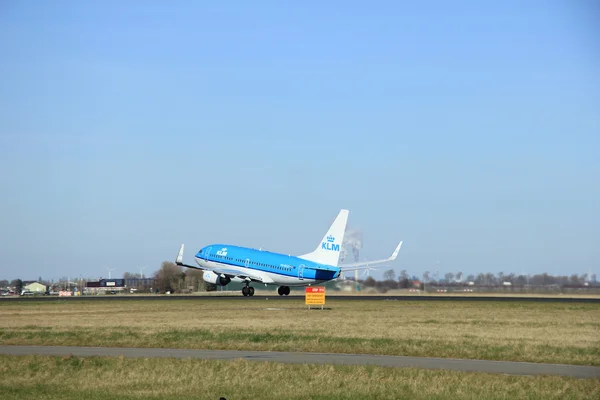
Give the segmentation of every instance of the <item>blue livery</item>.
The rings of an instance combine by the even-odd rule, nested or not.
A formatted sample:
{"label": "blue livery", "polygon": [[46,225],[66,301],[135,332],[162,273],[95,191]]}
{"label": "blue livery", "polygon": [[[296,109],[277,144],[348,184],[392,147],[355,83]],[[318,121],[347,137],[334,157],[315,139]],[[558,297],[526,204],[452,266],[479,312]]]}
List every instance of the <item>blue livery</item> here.
{"label": "blue livery", "polygon": [[242,282],[246,284],[241,291],[244,296],[254,296],[254,289],[249,283],[256,282],[268,285],[279,285],[278,291],[279,295],[289,295],[291,286],[306,286],[321,283],[339,278],[342,271],[370,268],[368,265],[392,261],[397,257],[402,241],[398,246],[390,258],[366,263],[349,264],[338,267],[339,257],[348,218],[348,210],[341,210],[318,246],[313,252],[297,256],[288,255],[257,249],[227,244],[214,244],[201,248],[194,257],[197,266],[184,264],[183,259],[184,245],[182,244],[176,259],[176,265],[203,270],[203,280],[209,283],[224,286],[231,282]]}

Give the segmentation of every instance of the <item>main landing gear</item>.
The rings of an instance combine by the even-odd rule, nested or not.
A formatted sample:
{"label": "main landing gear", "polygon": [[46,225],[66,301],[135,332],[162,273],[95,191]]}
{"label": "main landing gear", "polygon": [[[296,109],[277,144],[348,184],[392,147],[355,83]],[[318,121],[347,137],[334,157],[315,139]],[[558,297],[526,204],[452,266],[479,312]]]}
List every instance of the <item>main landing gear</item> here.
{"label": "main landing gear", "polygon": [[253,287],[252,287],[247,284],[246,286],[242,288],[242,292],[243,296],[253,296],[255,291]]}
{"label": "main landing gear", "polygon": [[287,286],[280,286],[278,289],[278,294],[281,296],[285,295],[289,295],[290,293],[290,288]]}

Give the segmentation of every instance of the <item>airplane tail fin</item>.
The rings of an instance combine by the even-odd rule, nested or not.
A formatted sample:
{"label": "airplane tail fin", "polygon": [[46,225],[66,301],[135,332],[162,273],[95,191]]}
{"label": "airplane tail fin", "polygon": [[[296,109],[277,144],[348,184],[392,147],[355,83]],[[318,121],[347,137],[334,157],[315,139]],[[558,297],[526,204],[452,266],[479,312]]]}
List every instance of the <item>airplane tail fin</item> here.
{"label": "airplane tail fin", "polygon": [[299,257],[307,260],[337,267],[339,260],[340,252],[346,228],[349,211],[344,209],[342,209],[325,235],[320,243],[314,251],[300,256]]}

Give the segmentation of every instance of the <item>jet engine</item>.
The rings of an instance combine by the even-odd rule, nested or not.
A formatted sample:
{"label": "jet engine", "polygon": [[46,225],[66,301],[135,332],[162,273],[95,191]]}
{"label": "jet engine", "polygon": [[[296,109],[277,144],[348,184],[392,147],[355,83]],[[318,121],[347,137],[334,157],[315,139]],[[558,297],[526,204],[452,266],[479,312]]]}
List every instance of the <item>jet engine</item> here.
{"label": "jet engine", "polygon": [[204,271],[203,274],[203,280],[208,283],[224,286],[231,282],[231,278],[228,277],[224,275],[219,275],[211,271]]}

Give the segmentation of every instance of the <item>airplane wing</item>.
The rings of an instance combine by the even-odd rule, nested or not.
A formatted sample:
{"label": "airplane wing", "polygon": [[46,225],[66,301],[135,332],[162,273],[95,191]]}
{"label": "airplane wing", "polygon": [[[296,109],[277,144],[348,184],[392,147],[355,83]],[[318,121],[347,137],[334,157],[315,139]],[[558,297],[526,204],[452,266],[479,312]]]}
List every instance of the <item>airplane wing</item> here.
{"label": "airplane wing", "polygon": [[371,266],[375,264],[379,264],[394,261],[397,257],[402,245],[403,241],[400,241],[396,248],[392,254],[389,258],[379,260],[371,261],[366,261],[348,264],[339,265],[339,268],[343,271],[350,271],[364,269],[372,268]]}
{"label": "airplane wing", "polygon": [[309,269],[313,270],[326,271],[334,272],[338,271],[338,268],[325,265],[313,266],[308,265],[303,267],[305,268],[303,269]]}
{"label": "airplane wing", "polygon": [[244,274],[239,271],[235,270],[223,269],[218,268],[210,270],[216,274],[220,275],[224,275],[229,277],[233,280],[239,280],[243,281],[248,280],[255,282],[264,283],[274,283],[274,281],[270,278],[252,274]]}

